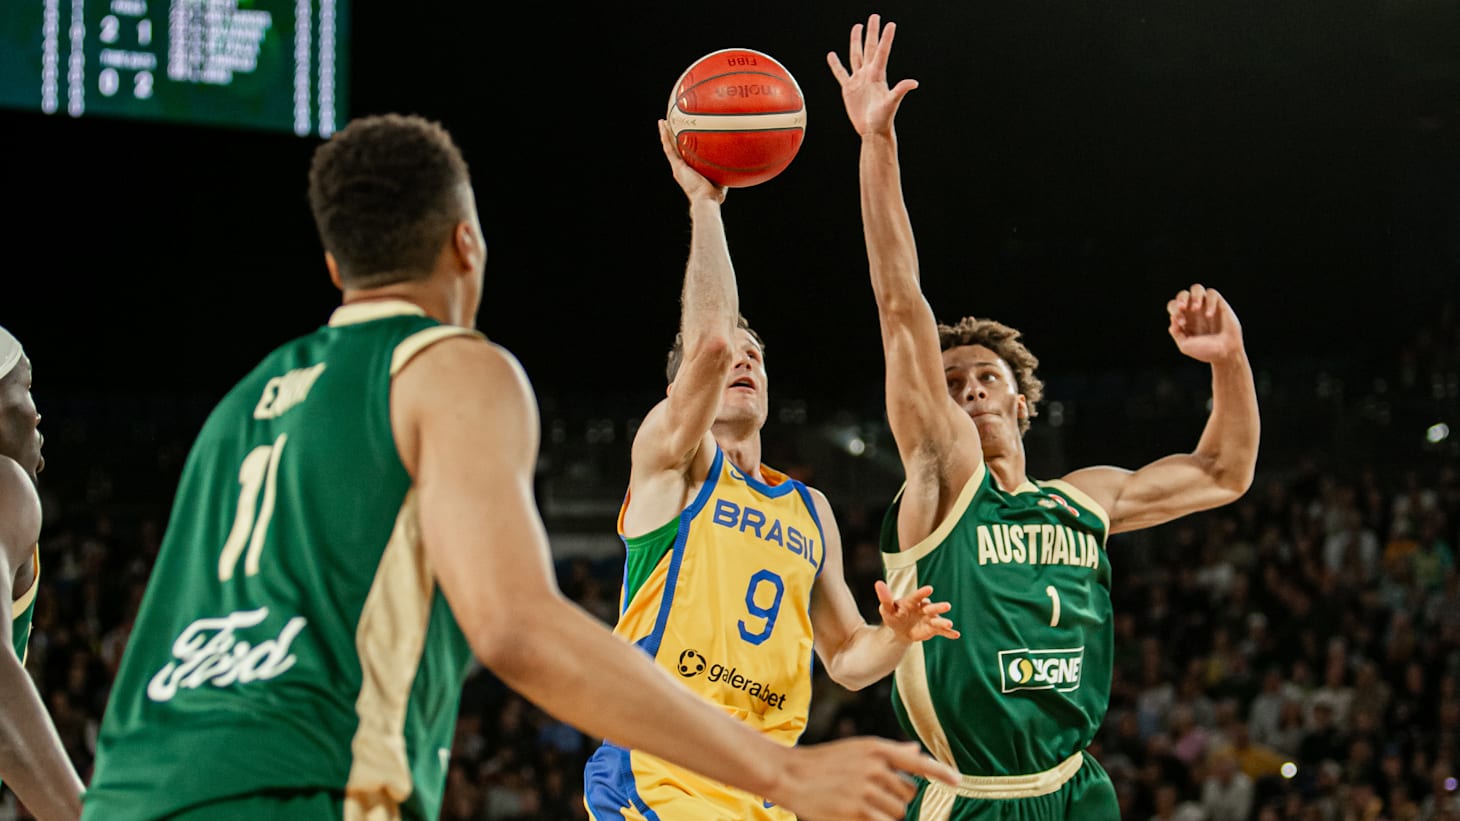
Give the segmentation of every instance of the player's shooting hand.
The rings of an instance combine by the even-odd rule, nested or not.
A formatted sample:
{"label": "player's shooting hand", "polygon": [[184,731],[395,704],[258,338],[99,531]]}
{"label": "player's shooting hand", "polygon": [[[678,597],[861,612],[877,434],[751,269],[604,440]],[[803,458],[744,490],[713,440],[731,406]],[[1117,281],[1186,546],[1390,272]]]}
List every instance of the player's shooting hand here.
{"label": "player's shooting hand", "polygon": [[851,30],[848,60],[850,73],[834,51],[827,54],[827,60],[833,74],[840,85],[848,116],[858,133],[864,137],[876,134],[891,134],[895,113],[906,94],[919,86],[916,80],[906,78],[889,89],[886,69],[897,24],[888,22],[879,32],[880,16],[872,13],[865,28],[859,22]]}
{"label": "player's shooting hand", "polygon": [[958,785],[958,773],[948,766],[922,754],[916,742],[900,742],[871,738],[853,738],[840,741],[796,747],[789,751],[780,797],[768,796],[805,821],[892,821],[903,818],[906,805],[916,794],[916,786],[904,774],[920,775],[954,785]]}
{"label": "player's shooting hand", "polygon": [[663,150],[672,170],[675,179],[691,202],[701,199],[710,199],[723,204],[726,194],[726,189],[713,183],[686,163],[680,153],[666,121],[661,119],[658,124]]}
{"label": "player's shooting hand", "polygon": [[924,586],[908,596],[895,600],[886,582],[878,580],[875,586],[879,601],[879,608],[883,623],[895,632],[903,641],[912,642],[922,641],[938,636],[953,639],[959,638],[961,634],[943,614],[951,610],[951,604],[947,602],[934,603],[930,600],[933,590],[932,586]]}
{"label": "player's shooting hand", "polygon": [[1168,331],[1183,354],[1206,363],[1215,363],[1243,353],[1244,348],[1240,323],[1227,301],[1214,289],[1209,289],[1199,284],[1195,284],[1181,291],[1166,304],[1170,321]]}

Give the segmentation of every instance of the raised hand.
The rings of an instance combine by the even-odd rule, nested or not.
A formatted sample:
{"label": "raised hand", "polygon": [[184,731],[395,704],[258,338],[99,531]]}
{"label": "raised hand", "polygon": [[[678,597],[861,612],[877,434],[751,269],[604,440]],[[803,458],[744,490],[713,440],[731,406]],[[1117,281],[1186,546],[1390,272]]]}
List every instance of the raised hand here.
{"label": "raised hand", "polygon": [[827,53],[827,61],[841,88],[848,116],[859,135],[864,137],[874,134],[891,132],[896,112],[906,94],[918,86],[917,80],[904,79],[889,89],[886,69],[897,24],[889,22],[879,32],[880,16],[872,13],[865,28],[860,23],[852,26],[848,59],[850,73],[834,52]]}
{"label": "raised hand", "polygon": [[672,170],[675,179],[690,200],[710,199],[723,204],[726,194],[726,189],[713,183],[686,163],[677,148],[674,137],[666,121],[661,119],[658,124],[662,147]]}
{"label": "raised hand", "polygon": [[884,624],[894,631],[902,640],[910,642],[923,641],[939,635],[954,640],[962,635],[943,614],[951,610],[951,604],[947,602],[934,603],[930,599],[934,588],[925,585],[906,597],[895,600],[887,583],[879,580],[875,586],[879,601],[879,610]]}
{"label": "raised hand", "polygon": [[1209,289],[1199,284],[1195,284],[1181,291],[1166,304],[1170,320],[1168,331],[1182,353],[1204,363],[1213,363],[1242,353],[1244,349],[1240,323],[1227,301],[1214,289]]}

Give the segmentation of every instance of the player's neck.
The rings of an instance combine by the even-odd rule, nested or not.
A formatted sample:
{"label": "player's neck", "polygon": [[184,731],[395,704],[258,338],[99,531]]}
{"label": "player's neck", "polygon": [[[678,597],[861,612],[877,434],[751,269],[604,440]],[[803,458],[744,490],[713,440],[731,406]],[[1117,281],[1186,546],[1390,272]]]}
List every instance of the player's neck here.
{"label": "player's neck", "polygon": [[348,289],[343,292],[342,304],[351,304],[369,301],[394,300],[404,301],[418,306],[430,317],[444,323],[472,328],[474,320],[462,306],[461,302],[438,276],[429,279],[395,283],[374,288]]}
{"label": "player's neck", "polygon": [[985,462],[1000,488],[1006,491],[1012,491],[1028,481],[1025,456],[1022,445],[1007,452],[992,454],[985,452]]}
{"label": "player's neck", "polygon": [[729,426],[717,424],[712,431],[713,436],[728,460],[743,473],[759,479],[762,451],[760,434],[758,430],[748,433],[738,432]]}

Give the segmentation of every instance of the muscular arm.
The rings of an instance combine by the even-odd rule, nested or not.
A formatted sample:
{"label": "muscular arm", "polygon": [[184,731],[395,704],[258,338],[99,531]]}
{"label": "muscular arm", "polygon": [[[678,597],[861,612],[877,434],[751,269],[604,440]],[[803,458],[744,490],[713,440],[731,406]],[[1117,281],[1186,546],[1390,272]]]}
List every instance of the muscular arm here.
{"label": "muscular arm", "polygon": [[1088,468],[1068,474],[1065,479],[1100,503],[1109,513],[1112,533],[1154,526],[1194,512],[1228,504],[1243,495],[1253,482],[1260,437],[1260,420],[1254,380],[1235,315],[1217,291],[1194,286],[1167,306],[1172,312],[1171,332],[1183,352],[1212,365],[1212,411],[1194,452],[1167,456],[1134,471],[1104,466]]}
{"label": "muscular arm", "polygon": [[30,560],[41,526],[40,503],[30,479],[15,461],[0,456],[0,601],[5,602],[6,613],[0,625],[0,777],[41,821],[80,818],[82,786],[39,695],[14,650],[9,602],[13,601],[12,581],[17,565]]}
{"label": "muscular arm", "polygon": [[665,127],[661,122],[661,143],[673,173],[689,200],[692,228],[690,250],[683,283],[680,331],[683,342],[683,359],[668,397],[646,416],[633,443],[630,483],[631,504],[624,523],[631,533],[647,531],[664,523],[683,508],[688,469],[698,459],[707,468],[709,461],[705,445],[711,441],[710,431],[734,361],[734,335],[739,312],[737,286],[720,211],[725,192],[685,165]]}
{"label": "muscular arm", "polygon": [[859,690],[880,680],[894,670],[911,643],[938,635],[957,638],[959,634],[948,619],[940,617],[951,608],[947,603],[935,604],[925,601],[932,588],[923,588],[904,600],[893,601],[885,585],[878,583],[884,622],[878,625],[865,623],[845,579],[842,541],[831,507],[824,495],[813,489],[812,495],[822,527],[825,550],[824,563],[812,594],[811,611],[815,648],[832,679],[849,690]]}
{"label": "muscular arm", "polygon": [[886,401],[889,420],[907,475],[901,516],[920,520],[910,531],[926,534],[935,526],[942,500],[956,495],[977,468],[982,458],[977,429],[948,395],[935,317],[920,288],[917,250],[902,190],[894,118],[903,97],[918,84],[905,79],[889,90],[885,70],[896,26],[890,22],[879,38],[877,15],[872,15],[864,37],[862,26],[853,27],[849,56],[852,71],[848,73],[834,53],[827,57],[840,84],[848,115],[862,139],[859,164],[861,206],[871,279],[878,310],[886,361]]}

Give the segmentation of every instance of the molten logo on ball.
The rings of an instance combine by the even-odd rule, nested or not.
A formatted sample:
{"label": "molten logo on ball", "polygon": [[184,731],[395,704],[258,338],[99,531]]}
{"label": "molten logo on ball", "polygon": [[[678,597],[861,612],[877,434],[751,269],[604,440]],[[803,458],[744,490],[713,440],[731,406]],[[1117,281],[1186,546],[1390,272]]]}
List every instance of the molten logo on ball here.
{"label": "molten logo on ball", "polygon": [[748,187],[767,181],[784,171],[798,151],[805,133],[806,117],[803,95],[791,74],[770,56],[748,49],[724,49],[701,57],[681,75],[671,94],[666,118],[681,155],[689,165],[716,184],[728,187]]}

